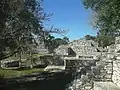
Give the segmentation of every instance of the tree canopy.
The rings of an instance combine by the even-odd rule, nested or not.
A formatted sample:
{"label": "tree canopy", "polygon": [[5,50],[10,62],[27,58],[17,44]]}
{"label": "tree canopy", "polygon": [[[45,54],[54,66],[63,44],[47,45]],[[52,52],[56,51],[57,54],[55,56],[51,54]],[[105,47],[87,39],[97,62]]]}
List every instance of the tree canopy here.
{"label": "tree canopy", "polygon": [[120,28],[120,1],[118,0],[83,0],[83,2],[85,6],[87,9],[89,8],[93,11],[94,17],[93,16],[94,27],[98,28],[102,34],[104,33],[105,35],[112,36],[110,35],[115,36],[120,34],[118,33]]}
{"label": "tree canopy", "polygon": [[97,38],[95,36],[87,35],[85,35],[85,39],[88,40],[95,40]]}
{"label": "tree canopy", "polygon": [[43,21],[47,19],[47,15],[44,12],[42,6],[42,0],[8,0],[0,0],[0,60],[5,58],[19,51],[20,52],[26,51],[30,50],[31,46],[34,42],[36,42],[36,37],[37,39],[37,40],[39,39],[40,40],[44,38],[44,30]]}
{"label": "tree canopy", "polygon": [[44,43],[45,41],[45,47],[47,47],[50,53],[54,53],[54,49],[61,45],[65,45],[69,43],[69,38],[65,37],[61,38],[55,38],[54,36],[50,35],[48,35],[47,39],[45,39]]}
{"label": "tree canopy", "polygon": [[49,45],[46,47],[50,47],[52,39],[52,37],[50,37],[50,33],[58,33],[60,34],[65,32],[66,31],[61,29],[55,28],[53,28],[53,27],[49,30],[45,28],[43,23],[44,23],[45,20],[48,20],[50,15],[49,15],[44,12],[43,5],[43,0],[0,0],[0,60],[4,59],[15,54],[16,53],[21,53],[26,52],[24,53],[32,52],[32,51],[40,42],[44,42],[48,44],[45,45]]}
{"label": "tree canopy", "polygon": [[[107,46],[107,45],[113,44],[114,40],[115,37],[120,35],[120,1],[118,0],[83,0],[83,3],[87,9],[91,9],[93,14],[93,20],[92,18],[93,23],[93,27],[95,27],[98,31],[97,39],[98,37],[98,42],[102,42],[103,44],[103,45]],[[108,41],[110,43],[108,44],[104,41]]]}

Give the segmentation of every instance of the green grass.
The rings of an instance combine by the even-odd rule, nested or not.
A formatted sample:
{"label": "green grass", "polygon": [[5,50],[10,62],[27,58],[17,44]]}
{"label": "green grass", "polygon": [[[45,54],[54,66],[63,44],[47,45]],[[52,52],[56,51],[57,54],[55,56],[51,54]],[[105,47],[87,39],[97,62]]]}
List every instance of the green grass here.
{"label": "green grass", "polygon": [[[24,70],[26,69],[22,70],[12,70],[0,69],[0,75],[4,75],[4,77],[19,77],[24,75],[28,75],[36,72],[42,72],[45,70],[42,68],[32,68],[34,69],[30,69]],[[19,55],[15,55],[17,56],[13,55],[13,56],[6,59],[11,59],[16,60],[20,59]],[[32,57],[35,58],[42,56],[43,56],[45,55],[37,54],[33,54]],[[23,59],[27,59],[29,56],[29,54],[25,54],[21,56],[22,58]]]}
{"label": "green grass", "polygon": [[25,75],[29,75],[36,72],[43,72],[44,69],[42,68],[32,68],[34,69],[21,70],[10,70],[0,69],[0,75],[4,75],[5,78],[10,77],[19,77]]}
{"label": "green grass", "polygon": [[[32,57],[35,58],[43,56],[47,56],[45,55],[50,56],[51,56],[51,54],[32,54]],[[14,59],[15,60],[20,59],[20,55],[15,55],[17,56],[14,55],[6,59]],[[25,54],[21,55],[22,60],[23,59],[28,59],[26,58],[30,57],[30,54]]]}

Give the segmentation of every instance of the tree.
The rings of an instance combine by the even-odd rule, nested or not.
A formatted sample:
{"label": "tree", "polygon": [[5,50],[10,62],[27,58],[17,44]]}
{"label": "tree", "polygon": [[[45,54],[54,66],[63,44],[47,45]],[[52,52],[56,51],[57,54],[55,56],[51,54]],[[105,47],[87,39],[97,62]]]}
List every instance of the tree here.
{"label": "tree", "polygon": [[33,36],[37,36],[37,40],[38,38],[40,41],[45,38],[44,33],[46,32],[42,29],[44,29],[43,22],[47,17],[43,10],[42,5],[42,0],[36,1],[38,0],[0,0],[0,43],[0,60],[1,60],[8,57],[13,55],[17,52],[28,52],[26,51],[30,50],[31,46],[30,44],[34,44],[32,43],[36,42],[36,38]]}
{"label": "tree", "polygon": [[95,36],[87,35],[85,37],[86,40],[95,40],[97,38]]}
{"label": "tree", "polygon": [[[49,36],[51,32],[54,33],[58,33],[60,34],[64,32],[64,29],[62,32],[62,30],[57,28],[53,28],[49,30],[46,30],[43,24],[44,22],[44,20],[48,20],[50,16],[51,15],[49,15],[45,13],[44,12],[42,5],[43,0],[0,0],[0,60],[4,59],[13,55],[16,53],[27,53],[32,52],[33,48],[41,42],[44,42],[51,43],[51,41],[52,40],[48,39]],[[49,45],[50,46],[51,44],[50,43]],[[50,42],[48,42],[49,40]]]}
{"label": "tree", "polygon": [[[86,8],[88,9],[90,8],[92,10],[94,18],[93,16],[93,27],[97,28],[98,29],[98,33],[97,38],[99,39],[97,39],[100,45],[106,46],[107,45],[113,44],[116,41],[114,41],[116,36],[119,36],[120,34],[120,29],[119,31],[120,27],[120,1],[118,0],[83,0],[83,2]],[[100,43],[101,41],[101,44]]]}
{"label": "tree", "polygon": [[69,38],[65,37],[61,38],[55,38],[53,41],[53,42],[55,45],[54,44],[54,49],[61,45],[65,45],[69,43]]}
{"label": "tree", "polygon": [[113,36],[120,35],[120,33],[117,33],[120,31],[118,31],[120,28],[120,10],[119,12],[120,8],[120,1],[118,0],[83,0],[83,2],[87,9],[89,8],[93,11],[94,17],[94,23],[95,23],[94,27],[98,28],[101,33],[101,31],[104,32],[105,35],[109,36]]}
{"label": "tree", "polygon": [[61,45],[64,45],[69,43],[69,38],[65,37],[61,38],[55,38],[54,36],[50,35],[46,38],[48,39],[45,39],[45,43],[46,49],[47,47],[50,53],[54,53],[54,49]]}
{"label": "tree", "polygon": [[97,41],[99,45],[99,46],[106,47],[112,44],[114,44],[115,38],[111,36],[106,36],[102,35],[104,36],[100,35],[96,37]]}

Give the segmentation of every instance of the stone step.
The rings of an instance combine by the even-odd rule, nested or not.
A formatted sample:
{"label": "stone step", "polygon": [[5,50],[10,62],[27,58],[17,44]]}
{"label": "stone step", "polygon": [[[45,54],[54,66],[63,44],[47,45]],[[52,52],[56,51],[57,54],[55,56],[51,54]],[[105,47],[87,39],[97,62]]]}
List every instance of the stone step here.
{"label": "stone step", "polygon": [[120,90],[120,88],[115,85],[114,83],[110,82],[94,82],[94,90]]}

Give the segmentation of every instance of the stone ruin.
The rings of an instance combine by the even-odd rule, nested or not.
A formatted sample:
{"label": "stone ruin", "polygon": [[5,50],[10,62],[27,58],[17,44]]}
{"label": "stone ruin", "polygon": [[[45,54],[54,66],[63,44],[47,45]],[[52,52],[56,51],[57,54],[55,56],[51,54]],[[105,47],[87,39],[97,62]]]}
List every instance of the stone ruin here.
{"label": "stone ruin", "polygon": [[40,45],[36,47],[35,52],[39,54],[48,54],[49,52],[47,48],[46,49],[44,43],[40,43],[42,44],[38,44]]}
{"label": "stone ruin", "polygon": [[18,69],[20,65],[20,64],[19,60],[10,60],[6,59],[6,60],[1,61],[1,68],[8,69]]}
{"label": "stone ruin", "polygon": [[[63,59],[75,61],[80,65],[80,64],[85,66],[85,65],[87,66],[86,62],[87,63],[89,64],[95,60],[97,60],[93,63],[95,63],[92,67],[92,65],[90,66],[91,72],[86,72],[86,75],[81,75],[82,78],[80,78],[77,77],[73,82],[73,85],[74,89],[72,90],[78,90],[80,87],[81,89],[79,90],[113,90],[113,89],[110,88],[110,84],[111,85],[116,88],[115,90],[120,90],[119,87],[120,89],[120,37],[116,37],[116,39],[115,44],[108,46],[104,51],[104,49],[100,47],[99,48],[97,43],[91,40],[75,40],[67,45],[62,45],[55,49],[55,54],[59,56],[63,57]],[[86,82],[91,74],[94,74],[94,78],[92,78],[92,83],[90,83]],[[46,51],[43,45],[38,48],[38,52],[42,52],[42,51],[46,53]],[[86,83],[82,86],[84,87],[81,87],[81,81],[82,79]],[[5,67],[5,64],[0,65],[3,67]],[[105,85],[103,88],[102,85],[103,84]],[[80,63],[77,62],[79,59]],[[97,75],[96,71],[97,72],[99,73]],[[81,67],[79,67],[80,69],[81,71]],[[98,87],[99,86],[100,86],[102,87]],[[3,63],[2,61],[1,63]],[[95,73],[93,73],[94,71]],[[14,63],[14,60],[13,61]],[[51,61],[52,63],[52,60]],[[107,83],[109,84],[106,84]],[[78,86],[75,86],[76,85]]]}
{"label": "stone ruin", "polygon": [[[64,59],[71,60],[75,60],[78,63],[75,65],[80,64],[78,65],[82,64],[80,63],[85,64],[82,62],[87,62],[89,60],[96,60],[94,65],[90,67],[92,72],[92,74],[95,70],[94,77],[92,83],[89,83],[87,82],[89,78],[88,78],[91,72],[87,72],[86,75],[80,76],[85,78],[82,79],[84,79],[83,81],[86,82],[85,84],[83,85],[81,83],[82,78],[77,78],[72,82],[73,84],[68,88],[71,90],[120,90],[120,37],[116,37],[116,39],[115,44],[111,45],[104,49],[100,47],[97,46],[99,45],[95,42],[91,40],[75,40],[67,45],[63,45],[58,47],[55,51],[57,55],[60,55],[64,57]],[[77,61],[77,60],[84,60],[79,63]],[[97,71],[98,73],[98,74],[96,73]],[[102,85],[103,83],[104,85],[104,86]],[[86,81],[85,79],[86,77]],[[80,86],[82,85],[82,87]],[[102,87],[99,87],[100,86]],[[111,87],[112,86],[114,87]]]}
{"label": "stone ruin", "polygon": [[[45,48],[44,43],[40,43],[42,44],[38,44],[40,45],[36,47],[31,49],[32,53],[36,54],[36,58],[33,57],[34,61],[35,62],[31,63],[30,56],[31,55],[27,53],[26,55],[26,53],[24,54],[18,55],[20,54],[16,54],[13,56],[8,58],[1,61],[1,68],[6,69],[18,69],[24,67],[28,68],[29,67],[30,67],[32,63],[34,67],[35,66],[36,66],[50,63],[52,60],[51,61],[52,56],[53,55],[49,54],[49,52],[47,48]],[[37,54],[40,55],[42,56],[37,56]],[[48,60],[49,59],[51,60]]]}
{"label": "stone ruin", "polygon": [[72,42],[71,42],[67,45],[62,45],[58,47],[55,51],[57,55],[60,55],[66,57],[70,59],[73,58],[77,59],[82,58],[86,58],[91,59],[92,57],[92,59],[97,57],[100,56],[101,52],[101,49],[99,48],[97,43],[91,40],[83,40],[79,39],[81,40],[75,40]]}

